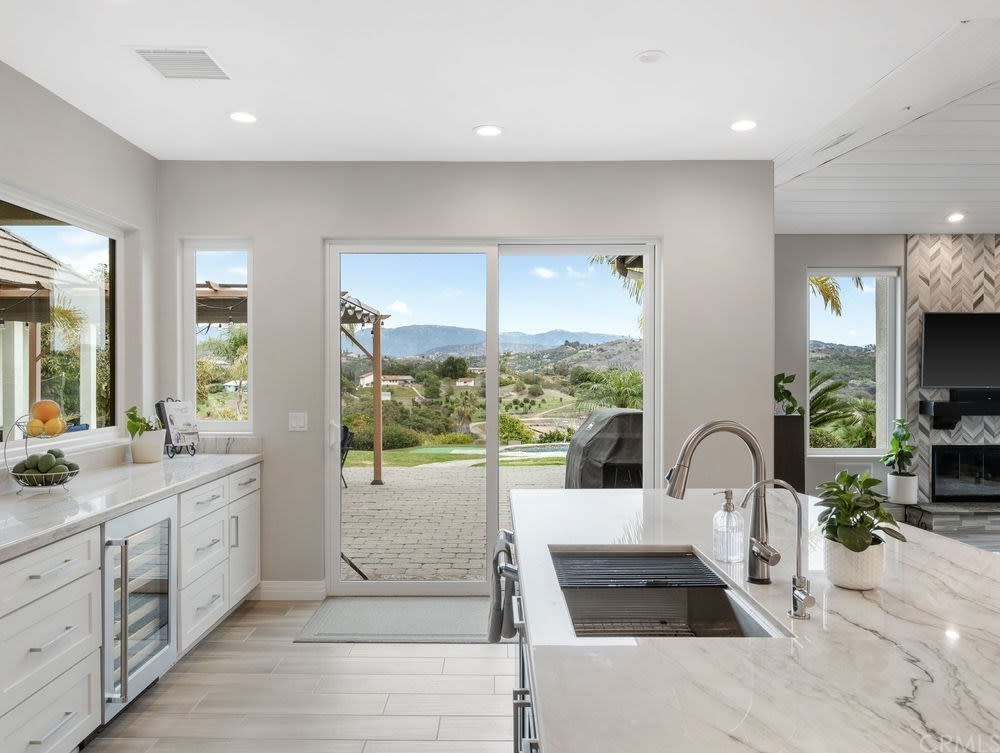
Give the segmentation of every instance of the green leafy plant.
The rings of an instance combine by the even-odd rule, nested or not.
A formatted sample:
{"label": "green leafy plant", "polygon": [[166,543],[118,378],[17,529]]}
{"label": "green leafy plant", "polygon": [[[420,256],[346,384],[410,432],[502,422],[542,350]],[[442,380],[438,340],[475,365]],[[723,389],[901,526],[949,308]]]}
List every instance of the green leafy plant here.
{"label": "green leafy plant", "polygon": [[881,462],[891,469],[891,475],[911,477],[916,474],[907,471],[913,459],[914,444],[909,443],[911,436],[907,420],[898,417],[895,421],[895,427],[890,439],[889,451],[881,457]]}
{"label": "green leafy plant", "polygon": [[135,439],[142,436],[147,431],[155,431],[163,428],[162,422],[156,417],[145,417],[139,414],[137,406],[131,406],[125,413],[127,421],[127,429],[131,438]]}
{"label": "green leafy plant", "polygon": [[906,540],[893,516],[881,506],[887,497],[873,489],[882,482],[864,473],[859,475],[841,471],[833,481],[823,483],[818,487],[821,491],[819,506],[827,508],[820,513],[818,520],[827,539],[841,544],[851,551],[862,552],[874,544],[881,544],[887,535],[902,542]]}
{"label": "green leafy plant", "polygon": [[792,374],[779,373],[774,376],[774,399],[777,410],[779,410],[785,415],[803,415],[805,412],[805,407],[798,404],[798,402],[787,386],[795,381],[796,375]]}

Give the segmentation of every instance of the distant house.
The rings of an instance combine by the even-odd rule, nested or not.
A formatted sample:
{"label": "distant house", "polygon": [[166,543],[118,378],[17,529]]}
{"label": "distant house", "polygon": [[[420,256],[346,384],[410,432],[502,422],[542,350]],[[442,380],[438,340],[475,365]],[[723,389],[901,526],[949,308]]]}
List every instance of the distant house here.
{"label": "distant house", "polygon": [[[382,375],[382,386],[397,386],[408,385],[414,382],[414,377],[407,375]],[[372,372],[368,372],[359,376],[358,386],[363,387],[372,386],[374,381]]]}
{"label": "distant house", "polygon": [[458,388],[475,387],[475,377],[462,377],[455,380],[455,387]]}
{"label": "distant house", "polygon": [[486,367],[469,367],[467,371],[471,374],[486,374]]}

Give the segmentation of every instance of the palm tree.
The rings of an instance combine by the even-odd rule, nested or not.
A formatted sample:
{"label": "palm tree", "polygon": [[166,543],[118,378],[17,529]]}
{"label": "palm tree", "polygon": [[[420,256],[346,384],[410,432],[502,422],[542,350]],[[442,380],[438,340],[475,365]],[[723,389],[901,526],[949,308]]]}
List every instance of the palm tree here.
{"label": "palm tree", "polygon": [[600,373],[596,381],[580,385],[576,393],[576,405],[585,410],[592,410],[598,407],[610,407],[639,409],[643,408],[643,382],[642,373],[638,370],[612,368]]}
{"label": "palm tree", "polygon": [[455,399],[455,414],[458,421],[457,430],[460,433],[471,434],[471,424],[475,416],[482,406],[478,397],[470,391],[466,390],[458,394]]}
{"label": "palm tree", "polygon": [[631,298],[637,303],[641,304],[643,295],[644,281],[642,276],[632,277],[620,274],[616,265],[616,261],[618,257],[605,255],[592,255],[589,260],[591,264],[607,264],[611,269],[612,273],[621,278],[627,294]]}
{"label": "palm tree", "polygon": [[[842,316],[843,310],[840,285],[836,277],[826,275],[810,276],[808,280],[809,287],[813,295],[818,295],[823,300],[824,306],[837,316]],[[862,277],[853,277],[854,284],[860,290],[864,289]]]}
{"label": "palm tree", "polygon": [[849,401],[850,409],[852,414],[850,418],[838,423],[837,432],[843,437],[845,446],[855,448],[872,448],[876,446],[876,421],[877,407],[875,401],[868,398],[858,397]]}
{"label": "palm tree", "polygon": [[812,369],[809,375],[809,420],[811,429],[823,427],[832,423],[853,418],[855,414],[849,401],[840,396],[840,391],[847,383],[834,378],[832,374]]}

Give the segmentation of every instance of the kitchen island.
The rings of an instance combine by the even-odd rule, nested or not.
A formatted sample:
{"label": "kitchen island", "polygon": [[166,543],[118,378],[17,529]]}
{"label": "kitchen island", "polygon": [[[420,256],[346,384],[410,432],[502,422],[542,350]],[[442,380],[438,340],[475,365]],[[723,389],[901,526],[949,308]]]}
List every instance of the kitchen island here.
{"label": "kitchen island", "polygon": [[532,702],[542,753],[746,752],[863,753],[1000,750],[1000,556],[903,524],[908,543],[888,542],[884,582],[878,590],[858,593],[831,586],[822,572],[824,539],[816,527],[816,498],[802,497],[810,509],[802,564],[817,602],[808,621],[793,620],[786,615],[795,565],[795,513],[789,494],[769,490],[770,543],[782,553],[768,586],[746,583],[746,562],[718,567],[735,586],[785,630],[788,637],[577,637],[553,565],[550,548],[569,550],[692,547],[711,561],[712,517],[721,500],[709,490],[690,490],[682,502],[655,490],[514,490],[511,499],[524,619],[525,655],[533,679]]}

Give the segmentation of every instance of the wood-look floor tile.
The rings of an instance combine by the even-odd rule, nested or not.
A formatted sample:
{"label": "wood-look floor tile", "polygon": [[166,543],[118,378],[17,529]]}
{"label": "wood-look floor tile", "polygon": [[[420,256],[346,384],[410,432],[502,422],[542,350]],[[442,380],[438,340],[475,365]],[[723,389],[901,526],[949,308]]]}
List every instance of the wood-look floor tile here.
{"label": "wood-look floor tile", "polygon": [[322,691],[356,693],[431,693],[480,694],[493,692],[494,682],[492,676],[460,675],[386,675],[337,674],[322,677],[319,681],[318,690]]}
{"label": "wood-look floor tile", "polygon": [[175,687],[197,687],[207,690],[211,688],[220,689],[224,688],[241,689],[248,691],[291,692],[309,692],[317,689],[322,679],[320,676],[299,675],[218,673],[214,674],[182,673],[170,671],[158,681],[158,687],[166,688]]}
{"label": "wood-look floor tile", "polygon": [[240,740],[215,740],[175,738],[158,740],[149,753],[362,753],[366,742],[359,740]]}
{"label": "wood-look floor tile", "polygon": [[490,644],[428,644],[406,643],[398,644],[390,643],[366,644],[340,644],[343,645],[352,645],[350,656],[370,657],[416,658],[421,657],[455,657],[478,658],[507,658],[507,646]]}
{"label": "wood-look floor tile", "polygon": [[214,674],[218,673],[257,674],[264,674],[273,672],[282,659],[282,655],[266,654],[259,655],[245,655],[225,657],[199,657],[195,655],[188,655],[176,664],[170,671],[181,673],[201,673]]}
{"label": "wood-look floor tile", "polygon": [[511,749],[511,741],[448,741],[437,740],[433,741],[369,741],[363,753],[509,753]]}
{"label": "wood-look floor tile", "polygon": [[500,675],[517,673],[517,665],[515,660],[509,658],[497,659],[462,658],[445,658],[443,674],[474,674],[481,675],[485,674]]}
{"label": "wood-look floor tile", "polygon": [[244,641],[252,632],[254,628],[248,627],[228,626],[224,624],[211,631],[205,640],[232,641]]}
{"label": "wood-look floor tile", "polygon": [[288,657],[281,660],[276,669],[278,673],[293,674],[440,674],[445,660],[432,658],[400,659],[352,657],[348,656],[335,658],[315,657]]}
{"label": "wood-look floor tile", "polygon": [[[289,643],[293,643],[301,631],[301,625],[291,626],[282,626],[260,625],[255,627],[247,639],[248,642],[266,641],[270,642],[279,641],[285,641]],[[345,644],[301,644],[304,645],[323,645],[336,646]]]}
{"label": "wood-look floor tile", "polygon": [[511,699],[495,694],[481,695],[472,694],[468,695],[419,693],[421,694],[391,694],[385,707],[385,714],[404,715],[462,716],[502,716],[508,719],[512,713]]}
{"label": "wood-look floor tile", "polygon": [[87,753],[149,753],[158,740],[141,738],[122,738],[106,737],[101,735],[90,742],[86,748]]}
{"label": "wood-look floor tile", "polygon": [[360,715],[381,714],[386,707],[387,694],[305,693],[279,693],[267,691],[248,692],[241,689],[228,690],[209,690],[195,708],[194,713],[217,714],[240,714],[302,715],[333,714]]}
{"label": "wood-look floor tile", "polygon": [[512,720],[509,713],[506,717],[494,716],[483,716],[479,717],[463,716],[441,717],[438,735],[438,740],[484,740],[507,741],[509,746],[513,733]]}
{"label": "wood-look floor tile", "polygon": [[291,641],[275,640],[259,640],[255,641],[251,639],[244,642],[205,640],[186,656],[191,657],[221,657],[262,655],[293,656],[327,656],[331,657],[348,656],[351,648],[349,644],[331,644],[295,643]]}
{"label": "wood-look floor tile", "polygon": [[192,686],[170,686],[157,683],[133,701],[128,707],[130,713],[171,713],[180,714],[187,713],[193,710],[208,692],[208,688]]}

